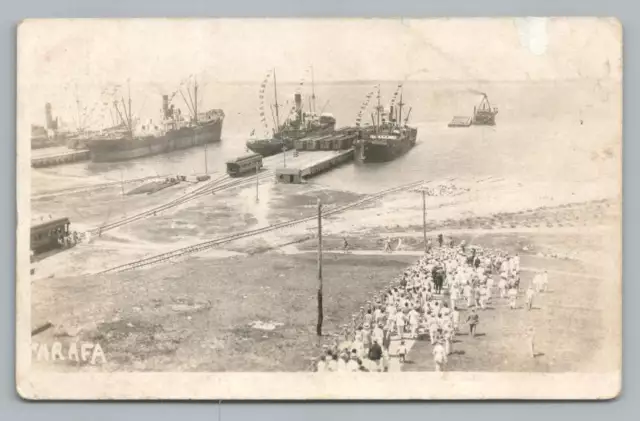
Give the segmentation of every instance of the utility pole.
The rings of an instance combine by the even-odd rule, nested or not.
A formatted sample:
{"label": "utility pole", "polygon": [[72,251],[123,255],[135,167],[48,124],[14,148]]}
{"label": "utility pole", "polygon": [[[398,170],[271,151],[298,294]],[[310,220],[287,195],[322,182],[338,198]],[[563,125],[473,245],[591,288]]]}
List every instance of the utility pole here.
{"label": "utility pole", "polygon": [[286,167],[286,148],[283,144],[283,150],[282,148],[283,154],[283,163],[285,169]]}
{"label": "utility pole", "polygon": [[205,171],[205,175],[208,175],[208,165],[207,148],[207,144],[205,141],[204,146],[204,159]]}
{"label": "utility pole", "polygon": [[124,216],[126,219],[127,212],[126,207],[125,196],[124,185],[124,181],[123,170],[122,169],[120,170],[121,176],[121,197],[122,207],[124,211]]}
{"label": "utility pole", "polygon": [[318,336],[321,337],[322,335],[323,311],[323,289],[322,266],[322,206],[319,197],[317,202],[318,218],[318,285],[317,296],[318,314],[318,318],[316,330]]}
{"label": "utility pole", "polygon": [[258,161],[256,164],[256,203],[260,202],[259,201],[259,178],[260,164]]}
{"label": "utility pole", "polygon": [[427,253],[427,244],[426,223],[426,192],[423,188],[422,193],[423,213],[423,238],[425,250],[425,253]]}

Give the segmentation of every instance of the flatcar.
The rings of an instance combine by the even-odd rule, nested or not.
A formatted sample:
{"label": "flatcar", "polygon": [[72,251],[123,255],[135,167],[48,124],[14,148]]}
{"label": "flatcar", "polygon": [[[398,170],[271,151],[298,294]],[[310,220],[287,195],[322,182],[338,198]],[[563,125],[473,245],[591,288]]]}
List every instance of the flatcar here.
{"label": "flatcar", "polygon": [[242,156],[235,159],[226,163],[227,171],[228,175],[234,177],[243,175],[248,173],[255,172],[263,167],[263,159],[262,155],[255,153],[248,155]]}
{"label": "flatcar", "polygon": [[70,223],[69,219],[65,217],[40,223],[31,227],[31,236],[30,241],[32,253],[36,254],[60,247],[64,238],[70,235],[69,227]]}

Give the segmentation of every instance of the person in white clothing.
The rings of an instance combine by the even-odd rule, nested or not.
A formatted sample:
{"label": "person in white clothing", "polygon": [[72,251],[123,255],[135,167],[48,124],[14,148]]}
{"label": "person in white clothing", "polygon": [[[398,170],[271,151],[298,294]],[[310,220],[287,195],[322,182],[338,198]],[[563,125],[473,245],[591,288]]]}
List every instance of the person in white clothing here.
{"label": "person in white clothing", "polygon": [[548,286],[548,274],[546,270],[542,273],[541,278],[541,282],[542,290],[543,292],[547,292]]}
{"label": "person in white clothing", "polygon": [[499,281],[498,286],[500,293],[500,298],[504,298],[503,299],[507,296],[507,281],[505,277],[501,277]]}
{"label": "person in white clothing", "polygon": [[533,306],[533,301],[535,293],[533,288],[532,285],[529,285],[526,291],[526,306],[527,310],[531,310]]}
{"label": "person in white clothing", "polygon": [[407,353],[407,349],[405,345],[405,341],[403,340],[401,340],[400,344],[397,351],[397,355],[399,358],[401,363],[404,363],[406,360]]}
{"label": "person in white clothing", "polygon": [[409,311],[408,316],[411,333],[411,338],[415,339],[417,336],[420,318],[420,313],[414,308],[413,308]]}
{"label": "person in white clothing", "polygon": [[398,311],[395,315],[395,320],[397,332],[397,334],[401,340],[402,340],[404,331],[406,318],[405,319],[405,315],[402,311]]}
{"label": "person in white clothing", "polygon": [[445,349],[442,343],[439,340],[434,346],[432,351],[434,362],[436,372],[440,372],[444,371],[447,361],[447,357]]}
{"label": "person in white clothing", "polygon": [[321,355],[318,360],[316,364],[316,372],[326,372],[327,370],[326,356],[325,355]]}
{"label": "person in white clothing", "polygon": [[361,365],[359,361],[359,358],[356,353],[352,353],[348,362],[347,363],[347,368],[349,372],[356,372],[360,371],[360,367]]}
{"label": "person in white clothing", "polygon": [[450,304],[451,308],[454,308],[457,304],[457,302],[459,298],[459,290],[457,285],[455,285],[451,287],[450,294]]}
{"label": "person in white clothing", "polygon": [[535,348],[535,330],[533,326],[530,326],[527,332],[529,349],[530,354],[531,358],[535,358],[536,357]]}

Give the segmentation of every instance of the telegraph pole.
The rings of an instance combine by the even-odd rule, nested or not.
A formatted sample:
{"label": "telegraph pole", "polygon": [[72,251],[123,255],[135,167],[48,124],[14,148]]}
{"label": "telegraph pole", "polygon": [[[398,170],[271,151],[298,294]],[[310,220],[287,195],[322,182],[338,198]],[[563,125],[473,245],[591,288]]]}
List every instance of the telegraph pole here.
{"label": "telegraph pole", "polygon": [[205,141],[204,146],[204,159],[205,171],[205,175],[208,175],[208,165],[207,148],[207,144]]}
{"label": "telegraph pole", "polygon": [[286,167],[286,148],[283,144],[283,150],[282,148],[283,154],[283,163],[285,169]]}
{"label": "telegraph pole", "polygon": [[427,249],[427,244],[426,223],[426,192],[423,188],[422,193],[423,213],[423,238],[425,250],[425,254],[428,250]]}
{"label": "telegraph pole", "polygon": [[256,203],[260,202],[259,201],[259,180],[260,162],[256,163]]}
{"label": "telegraph pole", "polygon": [[322,206],[319,197],[317,202],[318,220],[318,288],[317,292],[318,318],[316,330],[318,336],[321,337],[322,335],[323,311],[323,289],[322,266]]}

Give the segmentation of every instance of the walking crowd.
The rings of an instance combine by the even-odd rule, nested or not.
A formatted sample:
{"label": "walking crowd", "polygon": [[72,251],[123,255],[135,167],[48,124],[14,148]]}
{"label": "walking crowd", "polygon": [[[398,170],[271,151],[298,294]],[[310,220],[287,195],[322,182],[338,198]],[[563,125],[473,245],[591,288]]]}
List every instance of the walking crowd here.
{"label": "walking crowd", "polygon": [[[453,239],[445,246],[443,236],[438,235],[438,248],[428,242],[426,254],[396,278],[388,288],[380,291],[354,314],[350,324],[343,325],[342,332],[333,345],[325,345],[321,356],[315,361],[314,370],[320,372],[388,372],[393,358],[403,365],[408,353],[407,342],[424,338],[430,340],[435,371],[443,371],[453,350],[454,337],[464,330],[468,331],[468,336],[473,339],[480,322],[480,312],[498,298],[507,299],[510,309],[517,309],[517,299],[520,288],[520,257],[500,251],[467,246],[464,241],[455,247]],[[548,279],[546,271],[535,276],[534,280],[525,293],[525,308],[531,310],[536,293],[546,291]],[[464,321],[461,317],[462,307],[466,312]],[[496,286],[494,277],[500,278]]]}

